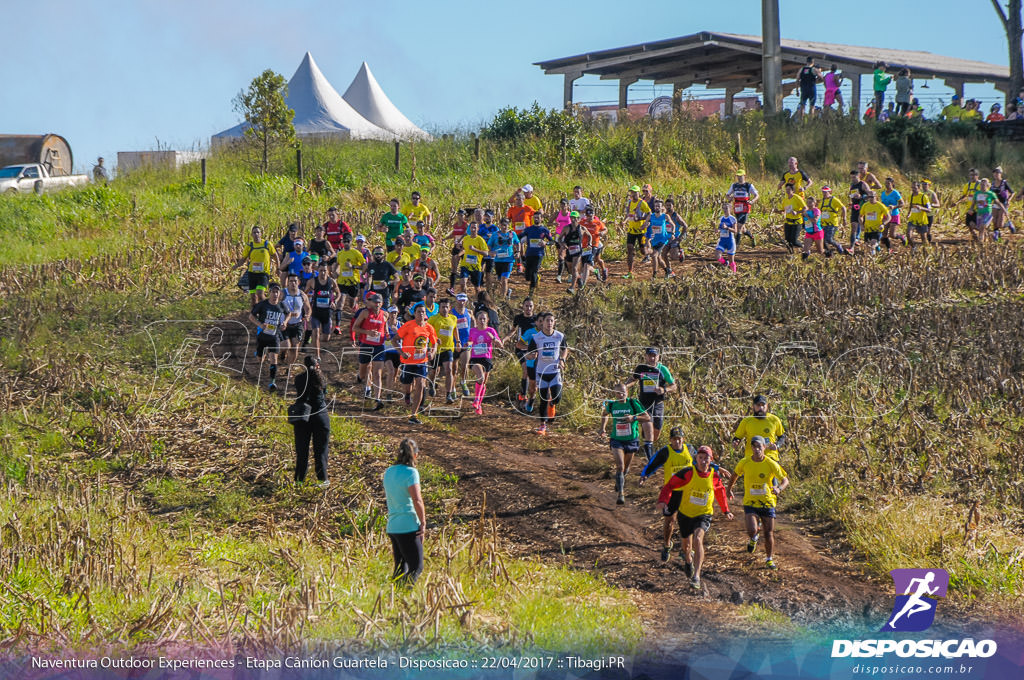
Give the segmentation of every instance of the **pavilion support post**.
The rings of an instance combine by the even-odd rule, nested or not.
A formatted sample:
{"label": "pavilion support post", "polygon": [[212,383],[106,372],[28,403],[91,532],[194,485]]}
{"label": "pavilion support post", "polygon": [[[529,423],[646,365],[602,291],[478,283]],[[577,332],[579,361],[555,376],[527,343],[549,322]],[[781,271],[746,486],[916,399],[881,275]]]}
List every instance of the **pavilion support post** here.
{"label": "pavilion support post", "polygon": [[573,106],[573,88],[574,82],[582,76],[582,72],[569,72],[564,74],[563,95],[563,106],[565,110],[571,110]]}
{"label": "pavilion support post", "polygon": [[781,91],[782,71],[782,61],[779,10],[779,0],[762,0],[762,78],[764,93],[764,108],[766,115],[773,115],[782,111],[782,95]]}
{"label": "pavilion support post", "polygon": [[672,101],[673,113],[679,113],[682,109],[682,98],[684,87],[683,83],[673,82]]}
{"label": "pavilion support post", "polygon": [[851,84],[851,95],[849,105],[849,112],[855,119],[859,118],[860,106],[862,91],[861,87],[862,73],[858,72],[848,74]]}
{"label": "pavilion support post", "polygon": [[964,88],[965,82],[961,80],[949,79],[945,79],[944,84],[954,90],[961,100],[963,100],[964,94]]}
{"label": "pavilion support post", "polygon": [[635,78],[624,78],[619,80],[618,103],[618,109],[626,109],[628,105],[628,89],[630,85],[638,81],[640,79],[633,77]]}
{"label": "pavilion support post", "polygon": [[727,88],[725,93],[724,112],[724,117],[732,117],[734,114],[734,101],[735,95],[742,91],[741,88]]}

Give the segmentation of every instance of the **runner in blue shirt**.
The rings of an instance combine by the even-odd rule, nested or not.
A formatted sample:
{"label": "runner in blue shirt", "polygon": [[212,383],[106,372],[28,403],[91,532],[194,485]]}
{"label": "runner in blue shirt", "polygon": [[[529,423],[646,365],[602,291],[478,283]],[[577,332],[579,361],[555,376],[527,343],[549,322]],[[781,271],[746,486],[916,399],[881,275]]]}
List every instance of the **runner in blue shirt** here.
{"label": "runner in blue shirt", "polygon": [[[498,232],[498,225],[493,222],[493,211],[490,209],[483,211],[483,220],[478,227],[478,235],[489,243],[490,237]],[[484,275],[485,285],[489,287],[493,276],[495,260],[494,257],[489,254],[482,258],[482,263]]]}
{"label": "runner in blue shirt", "polygon": [[501,283],[502,291],[502,296],[507,298],[511,296],[511,291],[509,287],[509,278],[520,250],[520,241],[517,235],[510,230],[510,222],[508,218],[501,218],[500,223],[500,228],[488,238],[488,249],[493,257],[495,273]]}
{"label": "runner in blue shirt", "polygon": [[891,177],[887,177],[885,181],[885,190],[880,192],[879,198],[883,205],[890,209],[890,219],[885,225],[881,243],[891,250],[891,238],[894,237],[901,240],[906,245],[906,237],[899,232],[899,227],[901,220],[899,209],[905,205],[901,193],[895,189],[895,180]]}
{"label": "runner in blue shirt", "polygon": [[674,276],[667,256],[666,247],[673,237],[673,229],[674,225],[664,210],[664,203],[659,199],[655,199],[651,214],[647,217],[647,239],[653,254],[652,263],[652,278],[656,278],[660,264],[665,271],[665,278],[670,278]]}

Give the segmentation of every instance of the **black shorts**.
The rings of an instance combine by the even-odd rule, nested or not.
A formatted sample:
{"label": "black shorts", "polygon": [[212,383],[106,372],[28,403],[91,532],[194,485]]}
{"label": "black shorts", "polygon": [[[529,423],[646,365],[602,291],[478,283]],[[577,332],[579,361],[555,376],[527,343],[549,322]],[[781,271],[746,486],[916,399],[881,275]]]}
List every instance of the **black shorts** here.
{"label": "black shorts", "polygon": [[801,91],[800,98],[799,107],[802,108],[805,103],[809,103],[811,111],[813,111],[816,101],[816,90],[812,91]]}
{"label": "black shorts", "polygon": [[469,365],[481,365],[484,369],[485,373],[489,373],[493,367],[493,363],[492,359],[484,357],[471,357],[469,361]]}
{"label": "black shorts", "polygon": [[491,273],[494,269],[495,261],[491,258],[485,258],[482,262],[483,270],[486,273]]}
{"label": "black shorts", "polygon": [[326,334],[330,332],[332,328],[331,317],[331,310],[328,308],[314,308],[314,309],[311,315],[311,328],[315,330],[319,328]]}
{"label": "black shorts", "polygon": [[610,438],[609,441],[610,448],[615,449],[619,449],[627,453],[635,453],[639,451],[640,443],[638,439],[626,441]]}
{"label": "black shorts", "polygon": [[288,341],[294,340],[297,341],[301,339],[304,329],[303,324],[290,324],[286,326],[283,332],[283,338]]}
{"label": "black shorts", "polygon": [[594,256],[592,251],[588,251],[580,254],[580,259],[581,265],[585,266],[594,264],[593,263]]}
{"label": "black shorts", "polygon": [[528,351],[517,348],[514,348],[514,355],[519,363],[522,364],[526,361],[525,356]]}
{"label": "black shorts", "polygon": [[702,515],[695,517],[690,517],[682,513],[677,513],[676,516],[681,538],[686,538],[692,535],[696,529],[700,529],[706,533],[710,528],[712,521],[712,515]]}
{"label": "black shorts", "polygon": [[627,246],[634,246],[638,245],[642,247],[644,244],[646,238],[646,234],[627,234]]}
{"label": "black shorts", "polygon": [[882,232],[878,231],[869,231],[864,233],[864,242],[875,240],[876,241],[880,240],[882,236]]}
{"label": "black shorts", "polygon": [[745,225],[748,217],[749,213],[739,213],[735,215],[738,225]]}
{"label": "black shorts", "polygon": [[266,290],[269,282],[268,274],[264,272],[250,272],[248,274],[248,282],[249,292],[252,293],[261,290]]}
{"label": "black shorts", "polygon": [[480,287],[482,283],[483,273],[481,270],[475,269],[469,269],[465,267],[460,267],[460,278],[467,279],[476,287]]}
{"label": "black shorts", "polygon": [[262,332],[257,337],[257,344],[256,349],[257,355],[261,357],[266,355],[267,353],[276,354],[280,352],[280,342],[277,333],[270,333]]}
{"label": "black shorts", "polygon": [[852,226],[859,222],[860,214],[860,208],[851,206],[851,210],[849,222]]}
{"label": "black shorts", "polygon": [[412,384],[415,378],[427,378],[427,368],[426,364],[403,364],[401,367],[401,383],[407,385]]}
{"label": "black shorts", "polygon": [[454,350],[441,350],[436,353],[432,363],[432,368],[439,368],[441,364],[453,362],[453,356]]}
{"label": "black shorts", "polygon": [[514,262],[494,262],[494,272],[499,276],[507,278],[510,275]]}
{"label": "black shorts", "polygon": [[359,290],[359,286],[356,284],[340,284],[339,282],[338,286],[341,293],[354,298],[358,296]]}
{"label": "black shorts", "polygon": [[[965,225],[968,227],[975,227],[977,224],[977,213],[974,211],[970,211],[965,214]],[[250,286],[252,285],[250,282]]]}
{"label": "black shorts", "polygon": [[527,379],[531,381],[536,381],[536,369],[535,365],[533,366],[526,366]]}
{"label": "black shorts", "polygon": [[644,407],[646,412],[650,415],[653,427],[657,430],[662,429],[664,418],[664,401],[657,401]]}
{"label": "black shorts", "polygon": [[764,519],[776,517],[776,507],[762,507],[745,505],[743,506],[745,514],[752,514]]}

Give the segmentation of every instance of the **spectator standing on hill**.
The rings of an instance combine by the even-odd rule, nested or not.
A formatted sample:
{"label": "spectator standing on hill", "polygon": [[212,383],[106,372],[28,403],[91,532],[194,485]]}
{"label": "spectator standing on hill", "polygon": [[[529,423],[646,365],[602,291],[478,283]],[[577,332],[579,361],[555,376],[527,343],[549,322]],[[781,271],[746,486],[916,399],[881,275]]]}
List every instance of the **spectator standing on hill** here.
{"label": "spectator standing on hill", "polygon": [[873,107],[876,115],[883,110],[885,92],[893,77],[886,73],[887,65],[884,61],[880,61],[875,64],[873,76],[873,84],[874,96]]}
{"label": "spectator standing on hill", "polygon": [[825,110],[830,110],[834,102],[839,105],[837,109],[840,114],[843,112],[843,99],[840,89],[843,77],[842,73],[837,71],[837,66],[832,64],[828,73],[824,74],[823,79],[825,88],[823,105]]}
{"label": "spectator standing on hill", "polygon": [[1002,106],[998,103],[994,103],[990,109],[990,113],[986,118],[986,122],[998,122],[1006,120],[1006,116],[1003,115],[1000,110]]}
{"label": "spectator standing on hill", "polygon": [[960,95],[954,94],[951,99],[951,103],[943,108],[941,112],[941,116],[943,120],[951,122],[960,120],[963,114],[964,110],[961,105]]}
{"label": "spectator standing on hill", "polygon": [[[313,447],[315,472],[321,488],[326,488],[329,484],[327,476],[327,462],[330,433],[330,418],[326,401],[326,379],[320,369],[320,359],[308,354],[304,359],[306,370],[295,377],[294,384],[297,395],[294,407],[301,416],[293,420],[296,455],[295,483],[303,483],[307,475],[311,440]],[[307,412],[301,411],[308,406]]]}
{"label": "spectator standing on hill", "polygon": [[423,570],[424,562],[423,539],[426,526],[425,506],[422,497],[419,474],[416,467],[419,451],[416,441],[406,437],[400,443],[395,463],[384,472],[383,483],[388,511],[386,530],[392,545],[394,564],[393,578],[403,585],[413,585]]}
{"label": "spectator standing on hill", "polygon": [[895,113],[895,117],[906,116],[910,109],[913,83],[910,70],[907,67],[900,70],[896,79],[896,91],[895,100],[896,104]]}
{"label": "spectator standing on hill", "polygon": [[108,172],[104,165],[104,157],[98,157],[96,165],[93,168],[93,179],[95,183],[100,184],[100,183],[105,184],[109,181],[109,177]]}
{"label": "spectator standing on hill", "polygon": [[804,114],[804,110],[805,102],[808,106],[808,113],[813,114],[817,98],[817,82],[822,79],[821,71],[815,67],[813,57],[807,57],[805,65],[799,70],[798,79],[800,91],[800,99],[797,116],[802,118]]}

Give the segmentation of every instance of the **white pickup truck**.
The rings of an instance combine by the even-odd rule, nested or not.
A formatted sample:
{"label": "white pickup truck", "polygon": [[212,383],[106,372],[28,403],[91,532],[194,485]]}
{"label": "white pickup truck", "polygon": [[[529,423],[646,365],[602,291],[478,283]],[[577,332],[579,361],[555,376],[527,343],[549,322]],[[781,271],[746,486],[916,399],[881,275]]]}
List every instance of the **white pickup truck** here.
{"label": "white pickup truck", "polygon": [[33,192],[38,194],[70,186],[75,186],[87,184],[89,180],[88,175],[78,175],[50,176],[45,166],[31,163],[6,166],[0,169],[0,193],[8,194]]}

